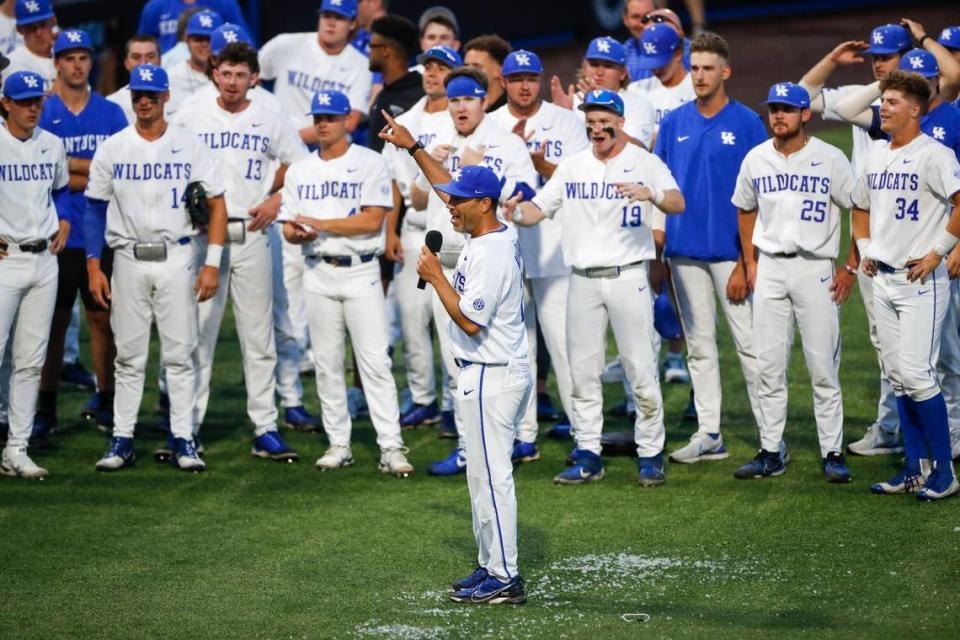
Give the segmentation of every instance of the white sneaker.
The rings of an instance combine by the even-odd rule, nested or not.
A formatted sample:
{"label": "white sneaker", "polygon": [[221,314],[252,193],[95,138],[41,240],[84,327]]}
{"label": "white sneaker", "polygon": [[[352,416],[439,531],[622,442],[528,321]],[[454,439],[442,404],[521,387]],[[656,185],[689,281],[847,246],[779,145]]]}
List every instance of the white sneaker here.
{"label": "white sneaker", "polygon": [[722,435],[718,434],[715,438],[705,433],[696,432],[691,438],[688,444],[672,452],[668,459],[673,462],[689,464],[701,461],[726,459],[730,456],[723,444]]}
{"label": "white sneaker", "polygon": [[382,473],[395,475],[399,477],[407,477],[414,472],[414,468],[408,461],[405,455],[409,450],[406,448],[389,448],[382,450],[379,465],[379,469]]}
{"label": "white sneaker", "polygon": [[952,459],[955,460],[960,459],[960,429],[951,430],[950,439],[951,437]]}
{"label": "white sneaker", "polygon": [[625,379],[625,374],[619,358],[617,358],[606,364],[601,374],[601,382],[607,384],[621,382]]}
{"label": "white sneaker", "polygon": [[2,460],[0,460],[0,473],[13,477],[20,477],[26,479],[45,479],[49,474],[47,470],[35,464],[27,454],[27,447],[12,448],[8,447],[2,451]]}
{"label": "white sneaker", "polygon": [[[863,456],[872,456],[899,453],[904,451],[899,439],[899,430],[892,433],[883,430],[878,423],[873,423],[867,430],[863,438],[857,441],[848,444],[847,448],[850,453]],[[956,447],[953,452],[957,453]]]}
{"label": "white sneaker", "polygon": [[337,445],[333,445],[327,449],[323,456],[317,460],[315,464],[319,469],[324,470],[335,469],[352,465],[354,461],[350,447]]}
{"label": "white sneaker", "polygon": [[676,353],[668,353],[664,362],[664,369],[663,378],[666,383],[675,383],[690,384],[690,376],[688,371],[682,354]]}

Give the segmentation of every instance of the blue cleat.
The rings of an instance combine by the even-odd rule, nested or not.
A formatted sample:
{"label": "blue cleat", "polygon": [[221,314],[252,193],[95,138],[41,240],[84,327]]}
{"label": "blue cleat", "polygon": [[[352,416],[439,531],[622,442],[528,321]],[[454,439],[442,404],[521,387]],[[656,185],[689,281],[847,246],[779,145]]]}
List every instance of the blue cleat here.
{"label": "blue cleat", "polygon": [[531,443],[523,442],[519,440],[514,440],[513,448],[511,457],[511,461],[515,464],[519,464],[536,461],[540,458],[540,453],[535,442]]}
{"label": "blue cleat", "polygon": [[299,431],[306,432],[314,432],[319,430],[319,421],[307,411],[303,405],[294,407],[289,407],[284,409],[284,425],[289,428]]}
{"label": "blue cleat", "polygon": [[754,459],[738,468],[734,473],[734,477],[738,479],[755,479],[783,475],[786,470],[784,459],[780,452],[769,452],[761,449]]}
{"label": "blue cleat", "polygon": [[568,419],[565,415],[560,418],[560,420],[549,429],[546,434],[548,438],[558,440],[569,440],[572,436],[572,426]]}
{"label": "blue cleat", "polygon": [[663,457],[662,452],[654,456],[650,457],[642,457],[638,458],[638,469],[639,473],[638,480],[638,484],[643,487],[650,487],[662,485],[665,481],[665,476],[663,462]]}
{"label": "blue cleat", "polygon": [[299,457],[296,451],[288,446],[282,439],[276,430],[270,430],[259,436],[255,437],[251,452],[254,456],[276,461],[292,463],[297,461]]}
{"label": "blue cleat", "polygon": [[96,428],[100,431],[107,434],[111,434],[114,427],[114,416],[112,408],[100,411],[96,416]]}
{"label": "blue cleat", "polygon": [[927,479],[925,486],[918,491],[916,498],[919,501],[932,501],[946,498],[957,493],[960,489],[960,484],[957,480],[951,465],[944,469],[935,469]]}
{"label": "blue cleat", "polygon": [[929,474],[924,464],[919,468],[912,465],[905,465],[892,479],[885,481],[873,484],[870,489],[872,493],[880,495],[891,495],[909,493],[918,493],[925,485]]}
{"label": "blue cleat", "polygon": [[410,408],[400,416],[400,425],[402,430],[407,430],[412,429],[420,425],[434,424],[440,421],[440,412],[435,400],[428,405],[412,404]]}
{"label": "blue cleat", "polygon": [[453,591],[471,590],[475,588],[489,576],[486,568],[478,567],[469,575],[453,582],[451,586]]}
{"label": "blue cleat", "polygon": [[172,455],[170,458],[171,465],[182,470],[198,472],[205,470],[206,466],[204,462],[200,457],[197,447],[193,439],[173,438]]}
{"label": "blue cleat", "polygon": [[691,389],[687,406],[684,411],[683,420],[686,421],[694,422],[698,421],[698,414],[694,398],[694,391]]}
{"label": "blue cleat", "polygon": [[846,463],[845,458],[840,452],[830,452],[823,460],[823,473],[827,482],[832,483],[849,483],[852,479],[852,475]]}
{"label": "blue cleat", "polygon": [[58,420],[54,414],[45,414],[37,412],[35,414],[33,424],[29,438],[29,446],[32,448],[42,450],[50,449],[52,445],[49,439],[50,436],[54,434],[58,426]]}
{"label": "blue cleat", "polygon": [[107,451],[104,455],[96,464],[97,471],[113,471],[134,465],[135,455],[133,444],[133,438],[121,437],[112,437]]}
{"label": "blue cleat", "polygon": [[580,449],[575,446],[565,458],[565,463],[567,466],[571,466],[576,463],[577,457],[585,451]]}
{"label": "blue cleat", "polygon": [[367,403],[363,391],[356,387],[348,387],[347,392],[348,410],[351,420],[363,419],[369,417],[369,412]]}
{"label": "blue cleat", "polygon": [[77,362],[66,364],[62,367],[60,377],[60,382],[82,388],[92,390],[96,389],[96,382],[94,376],[85,368],[83,364],[78,361]]}
{"label": "blue cleat", "polygon": [[560,416],[554,407],[550,396],[546,393],[537,393],[537,420],[539,421],[548,422],[558,420]]}
{"label": "blue cleat", "polygon": [[502,603],[521,604],[525,602],[526,598],[523,580],[519,575],[505,583],[494,577],[488,575],[482,582],[472,589],[457,591],[450,595],[450,599],[455,602],[477,604],[498,604]]}
{"label": "blue cleat", "polygon": [[574,464],[566,469],[562,472],[554,477],[554,483],[568,485],[583,484],[597,481],[603,478],[604,474],[604,468],[602,460],[600,456],[589,451],[575,449]]}
{"label": "blue cleat", "polygon": [[100,410],[101,399],[99,393],[93,393],[81,410],[80,414],[82,419],[89,420],[95,420]]}
{"label": "blue cleat", "polygon": [[458,439],[458,433],[453,411],[441,411],[441,420],[438,432],[439,438],[446,439]]}
{"label": "blue cleat", "polygon": [[432,462],[428,469],[428,475],[435,476],[452,476],[465,473],[467,464],[464,451],[456,447],[447,458],[443,460]]}

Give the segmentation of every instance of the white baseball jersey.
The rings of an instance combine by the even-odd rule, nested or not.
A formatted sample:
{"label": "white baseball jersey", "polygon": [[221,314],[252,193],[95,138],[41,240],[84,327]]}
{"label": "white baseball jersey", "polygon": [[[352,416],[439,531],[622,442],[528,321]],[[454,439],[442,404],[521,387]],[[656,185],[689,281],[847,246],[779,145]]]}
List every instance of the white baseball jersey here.
{"label": "white baseball jersey", "polygon": [[[507,199],[515,192],[517,184],[522,182],[533,188],[537,181],[537,175],[524,142],[519,137],[497,125],[491,118],[485,116],[470,135],[464,137],[455,131],[452,139],[444,140],[438,138],[437,144],[450,144],[453,148],[446,162],[447,169],[453,173],[462,165],[461,157],[466,147],[477,150],[482,146],[486,147],[482,164],[492,170],[504,182],[500,198],[501,203]],[[455,252],[465,244],[466,235],[454,230],[450,221],[450,212],[435,191],[431,191],[428,202],[427,213],[427,228],[440,230],[444,237],[443,251]]]}
{"label": "white baseball jersey", "polygon": [[99,145],[92,161],[86,193],[87,197],[111,202],[107,215],[106,242],[112,248],[121,248],[135,242],[164,240],[173,243],[187,236],[196,235],[183,202],[184,191],[189,183],[200,181],[208,197],[222,196],[225,190],[218,166],[209,150],[198,137],[181,127],[170,125],[162,137],[153,141],[145,140],[131,125]]}
{"label": "white baseball jersey", "polygon": [[56,71],[52,57],[43,57],[35,55],[24,45],[20,45],[7,55],[11,65],[2,71],[3,78],[7,78],[13,73],[19,71],[32,71],[44,78],[44,90],[46,94],[51,94],[56,76]]}
{"label": "white baseball jersey", "polygon": [[0,53],[7,55],[18,46],[22,45],[23,39],[16,30],[16,21],[14,17],[8,16],[0,11]]}
{"label": "white baseball jersey", "polygon": [[273,159],[288,165],[310,155],[290,121],[278,117],[275,111],[251,101],[243,111],[231,113],[221,108],[214,97],[196,110],[178,112],[173,122],[197,134],[213,153],[227,186],[225,197],[228,216],[247,219],[249,210],[264,200],[269,194],[274,174],[270,166]]}
{"label": "white baseball jersey", "polygon": [[[648,149],[652,149],[652,143],[656,120],[653,107],[649,99],[643,93],[630,92],[625,89],[618,92],[624,103],[624,130],[627,135],[642,142]],[[574,96],[573,112],[585,123],[585,113],[578,108],[583,101],[579,94]]]}
{"label": "white baseball jersey", "polygon": [[9,132],[4,121],[0,126],[0,239],[17,244],[50,237],[59,230],[58,216],[51,193],[66,186],[69,180],[69,173],[63,143],[58,137],[37,127],[27,141],[21,141]]}
{"label": "white baseball jersey", "polygon": [[[557,164],[563,159],[586,149],[590,146],[585,132],[584,123],[568,110],[543,101],[537,112],[527,119],[524,134],[530,136],[526,143],[530,151],[544,150],[546,161]],[[527,277],[534,278],[565,275],[569,274],[569,266],[564,262],[561,241],[562,230],[558,221],[546,220],[533,227],[522,227],[517,230],[521,243],[521,248]],[[512,131],[519,119],[509,112],[509,106],[505,105],[488,115],[505,130]],[[547,183],[543,176],[538,175],[535,187],[539,190]]]}
{"label": "white baseball jersey", "polygon": [[692,77],[688,72],[682,81],[673,87],[667,87],[655,76],[635,81],[628,85],[626,92],[645,95],[653,106],[655,117],[655,130],[659,130],[659,125],[663,117],[669,112],[687,102],[694,100],[696,96],[693,87]]}
{"label": "white baseball jersey", "polygon": [[[845,97],[855,91],[862,89],[864,85],[846,85],[838,88],[829,88],[825,87],[820,91],[823,103],[823,110],[821,117],[825,120],[841,122],[847,122],[836,113],[836,105]],[[853,124],[851,128],[853,140],[851,159],[855,175],[860,176],[863,170],[864,159],[869,151],[873,141],[866,129]],[[878,99],[874,104],[874,107],[879,105]]]}
{"label": "white baseball jersey", "polygon": [[630,182],[653,186],[661,190],[677,190],[678,186],[667,166],[657,156],[629,143],[621,152],[605,163],[595,157],[591,148],[562,160],[551,178],[532,202],[548,217],[554,217],[561,210],[562,242],[565,262],[577,268],[620,266],[657,257],[651,227],[653,205],[649,202],[632,202],[617,195],[617,183]]}
{"label": "white baseball jersey", "polygon": [[812,136],[802,149],[785,157],[775,149],[773,139],[754,147],[747,155],[741,165],[732,201],[734,205],[745,211],[759,210],[753,236],[754,246],[766,253],[801,253],[820,258],[834,258],[838,257],[840,234],[840,208],[849,208],[855,180],[849,161],[840,150]]}
{"label": "white baseball jersey", "polygon": [[[127,119],[128,124],[133,125],[136,121],[136,115],[133,107],[131,92],[128,85],[126,85],[106,97],[109,100],[120,106]],[[164,110],[165,117],[168,121],[172,118],[174,111],[171,106],[173,103],[173,96],[171,92],[171,99],[166,105]]]}
{"label": "white baseball jersey", "polygon": [[[352,143],[345,154],[332,160],[323,160],[317,152],[292,164],[286,173],[282,195],[282,215],[284,219],[291,219],[299,215],[320,219],[342,218],[358,214],[365,207],[383,207],[389,209],[393,206],[392,190],[386,164],[380,154]],[[383,252],[385,241],[385,231],[382,225],[378,231],[368,234],[345,236],[322,233],[311,243],[302,245],[303,255],[354,256]]]}
{"label": "white baseball jersey", "polygon": [[451,320],[449,327],[454,357],[474,362],[490,364],[504,363],[528,357],[528,346],[523,315],[523,265],[518,237],[513,229],[504,224],[499,230],[476,237],[469,237],[459,257],[452,284],[460,296],[459,308],[466,317],[483,328],[477,335],[470,337]]}
{"label": "white baseball jersey", "polygon": [[895,268],[903,268],[908,260],[922,258],[934,249],[938,236],[945,227],[952,209],[951,197],[960,190],[960,165],[951,150],[925,134],[921,134],[915,139],[899,149],[891,149],[888,141],[874,141],[864,161],[864,171],[857,183],[852,196],[854,206],[870,212],[870,242],[866,252],[866,257],[883,262]]}
{"label": "white baseball jersey", "polygon": [[[189,114],[195,113],[201,108],[220,97],[218,90],[212,81],[207,81],[206,84],[184,99],[179,106],[179,110]],[[258,85],[249,90],[247,96],[258,108],[264,108],[287,117],[287,113],[283,106],[274,94],[264,89]]]}
{"label": "white baseball jersey", "polygon": [[183,104],[186,99],[204,87],[212,83],[203,71],[197,71],[192,68],[188,60],[176,65],[169,69],[168,74],[171,99],[167,106],[169,111],[175,113]]}
{"label": "white baseball jersey", "polygon": [[335,90],[344,93],[349,99],[352,109],[367,115],[373,76],[368,67],[368,58],[349,44],[337,55],[329,55],[320,47],[317,32],[283,34],[276,36],[264,45],[259,54],[260,79],[275,81],[274,92],[289,113],[298,129],[308,126],[313,122],[309,113],[312,97],[319,90]]}

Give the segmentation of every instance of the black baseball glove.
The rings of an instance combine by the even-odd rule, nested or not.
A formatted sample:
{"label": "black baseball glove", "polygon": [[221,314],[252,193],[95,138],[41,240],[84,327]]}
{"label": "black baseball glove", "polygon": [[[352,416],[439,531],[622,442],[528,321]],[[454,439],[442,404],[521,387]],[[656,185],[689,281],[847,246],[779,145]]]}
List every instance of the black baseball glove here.
{"label": "black baseball glove", "polygon": [[205,227],[209,221],[209,211],[207,197],[202,185],[200,182],[191,182],[187,186],[184,196],[184,203],[192,223],[194,227],[199,228]]}

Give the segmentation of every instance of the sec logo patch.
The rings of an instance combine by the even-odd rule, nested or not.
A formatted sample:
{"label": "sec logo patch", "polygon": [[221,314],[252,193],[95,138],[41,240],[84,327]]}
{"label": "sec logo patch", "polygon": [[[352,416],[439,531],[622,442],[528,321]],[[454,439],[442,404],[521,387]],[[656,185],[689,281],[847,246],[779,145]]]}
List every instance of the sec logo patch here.
{"label": "sec logo patch", "polygon": [[474,300],[473,305],[474,310],[479,311],[483,310],[485,306],[485,301],[481,298],[479,298]]}

